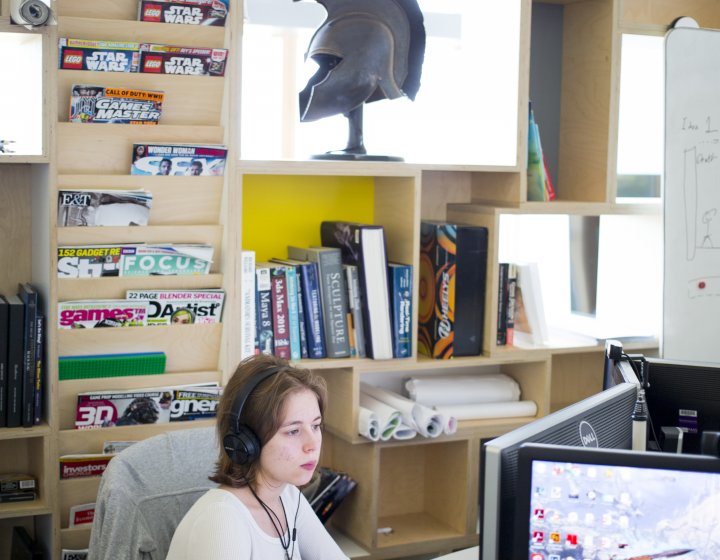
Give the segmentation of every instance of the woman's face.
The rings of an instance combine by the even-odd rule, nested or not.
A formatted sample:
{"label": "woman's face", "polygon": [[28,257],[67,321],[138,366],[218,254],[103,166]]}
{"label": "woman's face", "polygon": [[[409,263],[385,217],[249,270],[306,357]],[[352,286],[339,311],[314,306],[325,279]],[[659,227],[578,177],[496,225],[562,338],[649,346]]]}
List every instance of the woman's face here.
{"label": "woman's face", "polygon": [[258,481],[261,484],[265,483],[276,487],[287,483],[299,486],[306,484],[310,481],[318,463],[322,440],[321,421],[322,420],[316,394],[308,389],[303,389],[290,395],[284,403],[280,428],[275,434],[262,448],[260,458],[260,469]]}

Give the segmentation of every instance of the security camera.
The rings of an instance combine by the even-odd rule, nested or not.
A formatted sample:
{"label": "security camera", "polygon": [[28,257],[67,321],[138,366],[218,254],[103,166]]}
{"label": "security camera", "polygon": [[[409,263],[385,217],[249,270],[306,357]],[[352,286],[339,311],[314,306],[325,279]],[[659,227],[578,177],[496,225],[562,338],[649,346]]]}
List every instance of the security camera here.
{"label": "security camera", "polygon": [[29,29],[36,27],[48,25],[53,23],[53,15],[51,7],[51,0],[11,0],[10,13],[12,23],[24,26]]}

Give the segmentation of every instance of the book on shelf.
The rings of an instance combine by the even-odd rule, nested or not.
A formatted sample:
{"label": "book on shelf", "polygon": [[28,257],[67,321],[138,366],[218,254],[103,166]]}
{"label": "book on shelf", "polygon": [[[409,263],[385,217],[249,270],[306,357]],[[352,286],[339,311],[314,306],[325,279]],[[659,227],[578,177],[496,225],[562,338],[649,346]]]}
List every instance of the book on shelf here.
{"label": "book on shelf", "polygon": [[225,292],[221,289],[195,289],[191,290],[126,290],[126,300],[133,301],[146,301],[148,305],[146,324],[149,326],[181,324],[215,324],[221,322],[222,315],[225,298]]}
{"label": "book on shelf", "polygon": [[153,125],[158,124],[162,113],[162,107],[164,99],[164,92],[85,84],[73,84],[71,90],[68,122],[82,123],[145,124]]}
{"label": "book on shelf", "polygon": [[515,322],[517,293],[517,267],[515,263],[509,263],[507,281],[507,304],[505,330],[506,332],[506,344],[510,346],[514,345]]}
{"label": "book on shelf", "polygon": [[[274,288],[275,286],[275,275],[283,277],[281,289],[284,292],[285,302],[282,302],[282,310],[275,306],[275,312],[283,313],[286,307],[287,332],[289,336],[290,358],[288,359],[297,360],[302,359],[302,341],[300,325],[301,321],[299,300],[297,270],[294,266],[271,262],[272,266],[272,278]],[[273,296],[278,295],[273,289]],[[304,354],[307,356],[307,349]],[[278,317],[275,315],[274,320]]]}
{"label": "book on shelf", "polygon": [[324,327],[318,270],[318,263],[288,258],[272,258],[271,262],[288,265],[294,267],[299,281],[299,310],[302,309],[302,316],[304,320],[307,357],[313,359],[326,358]]}
{"label": "book on shelf", "polygon": [[95,502],[90,503],[80,504],[69,507],[69,527],[88,526],[92,524],[93,522],[95,511]]}
{"label": "book on shelf", "polygon": [[544,346],[550,338],[545,316],[541,284],[538,266],[536,262],[526,262],[524,263],[516,263],[517,279],[515,306],[514,328],[516,344],[523,345]]}
{"label": "book on shelf", "polygon": [[101,226],[132,226],[147,225],[152,204],[152,194],[142,189],[130,190],[110,190],[106,191],[89,189],[59,189],[58,194],[58,206],[57,225],[70,227]]}
{"label": "book on shelf", "polygon": [[318,274],[325,340],[326,356],[330,358],[341,358],[350,357],[350,348],[347,315],[348,305],[347,289],[342,268],[342,258],[340,249],[332,247],[313,247],[305,248],[288,246],[288,256],[292,259],[315,262],[318,266]]}
{"label": "book on shelf", "polygon": [[344,472],[334,470],[327,467],[320,467],[316,477],[307,486],[303,488],[303,493],[311,507],[323,524],[327,523],[330,517],[345,498],[356,486],[357,482]]}
{"label": "book on shelf", "polygon": [[9,310],[9,304],[3,295],[0,295],[0,427],[5,427],[7,422],[7,400],[8,378],[8,352]]}
{"label": "book on shelf", "polygon": [[483,342],[488,240],[488,230],[484,227],[435,221],[422,221],[420,258],[418,351],[433,358],[444,359],[455,357],[480,355],[483,350]]}
{"label": "book on shelf", "polygon": [[113,72],[138,72],[140,59],[140,43],[130,42],[95,40],[89,40],[59,37],[59,69]]}
{"label": "book on shelf", "polygon": [[366,358],[365,331],[362,308],[363,297],[360,288],[358,273],[356,265],[344,264],[343,268],[346,278],[346,282],[348,291],[349,321],[350,327],[353,335],[355,356],[359,358]]}
{"label": "book on shelf", "polygon": [[215,26],[225,26],[229,8],[229,0],[140,0],[138,7],[138,20],[147,22],[192,25]]}
{"label": "book on shelf", "polygon": [[35,379],[34,402],[33,411],[34,409],[34,425],[38,425],[42,422],[44,401],[43,395],[46,390],[46,317],[44,313],[38,312],[36,319],[36,341],[35,364]]}
{"label": "book on shelf", "polygon": [[[305,359],[309,358],[307,320],[305,306],[305,298],[303,286],[304,281],[302,277],[303,272],[302,265],[309,265],[312,263],[302,263],[293,259],[271,258],[269,261],[275,265],[288,267],[288,280],[292,283],[288,286],[295,288],[288,291],[291,325],[291,350],[293,337],[298,341],[298,348],[295,352],[299,353],[300,359]],[[296,307],[296,314],[291,310]],[[292,318],[296,316],[297,322]],[[292,335],[293,330],[296,334]],[[296,303],[292,302],[296,299]]]}
{"label": "book on shelf", "polygon": [[391,297],[392,341],[394,358],[409,358],[412,354],[412,340],[413,336],[412,325],[413,306],[412,301],[412,287],[413,281],[411,265],[399,263],[388,263],[389,285]]}
{"label": "book on shelf", "polygon": [[269,264],[257,263],[256,269],[256,353],[269,355],[273,355],[274,349],[274,328],[273,323],[272,290],[271,267]]}
{"label": "book on shelf", "polygon": [[527,197],[529,201],[549,201],[555,199],[555,193],[545,155],[543,151],[540,136],[539,126],[535,118],[532,103],[530,103],[528,125],[528,151],[527,174]]}
{"label": "book on shelf", "polygon": [[20,427],[22,423],[22,396],[24,365],[23,343],[24,327],[24,304],[17,294],[9,294],[4,297],[8,303],[8,356],[6,402],[6,427]]}
{"label": "book on shelf", "polygon": [[12,528],[12,534],[10,546],[10,560],[44,560],[45,556],[43,548],[41,544],[31,537],[26,528],[21,525],[17,525]]}
{"label": "book on shelf", "polygon": [[165,144],[154,144],[134,143],[132,151],[132,161],[130,175],[207,176],[223,176],[227,157],[227,148],[223,145]]}
{"label": "book on shelf", "polygon": [[162,387],[158,388],[135,389],[126,391],[100,391],[80,393],[77,398],[75,429],[97,429],[107,427],[146,424],[158,424],[214,418],[222,390],[217,384],[202,384]]}
{"label": "book on shelf", "polygon": [[240,329],[240,359],[246,358],[255,354],[256,322],[256,298],[255,294],[256,290],[255,255],[255,251],[243,250],[240,255],[241,282],[240,287],[240,302],[241,306]]}
{"label": "book on shelf", "polygon": [[35,492],[37,489],[37,478],[32,475],[23,473],[0,474],[0,493],[31,492]]}
{"label": "book on shelf", "polygon": [[383,226],[340,221],[322,221],[321,226],[321,242],[324,246],[340,248],[343,264],[351,264],[357,266],[360,289],[363,297],[363,322],[365,330],[365,348],[367,356],[374,359],[389,359],[393,357],[391,326],[390,321],[390,298],[388,286],[386,244]]}
{"label": "book on shelf", "polygon": [[288,302],[288,286],[287,269],[283,266],[275,266],[270,263],[271,297],[271,305],[273,328],[273,354],[278,357],[291,360],[291,343],[290,312]]}
{"label": "book on shelf", "polygon": [[217,48],[189,47],[146,43],[141,43],[140,51],[139,71],[145,73],[220,77],[224,76],[228,54],[228,49]]}
{"label": "book on shelf", "polygon": [[18,295],[23,303],[24,307],[23,354],[22,412],[22,426],[29,427],[34,426],[35,409],[36,361],[37,310],[39,305],[38,294],[34,287],[28,283],[18,283]]}
{"label": "book on shelf", "polygon": [[507,344],[507,320],[508,298],[508,277],[509,263],[501,261],[498,265],[498,281],[497,310],[496,345],[503,346]]}
{"label": "book on shelf", "polygon": [[105,328],[109,327],[120,328],[146,326],[149,306],[148,301],[115,299],[117,300],[82,300],[58,302],[58,321],[57,328],[63,329]]}

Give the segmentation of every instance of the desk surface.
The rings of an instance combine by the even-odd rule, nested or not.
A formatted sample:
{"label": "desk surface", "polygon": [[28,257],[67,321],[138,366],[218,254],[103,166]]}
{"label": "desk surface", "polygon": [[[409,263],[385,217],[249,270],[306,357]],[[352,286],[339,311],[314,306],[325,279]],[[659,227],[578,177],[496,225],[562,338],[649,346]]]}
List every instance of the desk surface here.
{"label": "desk surface", "polygon": [[437,558],[436,560],[477,560],[479,557],[479,545],[474,547],[470,548],[459,551],[443,556]]}

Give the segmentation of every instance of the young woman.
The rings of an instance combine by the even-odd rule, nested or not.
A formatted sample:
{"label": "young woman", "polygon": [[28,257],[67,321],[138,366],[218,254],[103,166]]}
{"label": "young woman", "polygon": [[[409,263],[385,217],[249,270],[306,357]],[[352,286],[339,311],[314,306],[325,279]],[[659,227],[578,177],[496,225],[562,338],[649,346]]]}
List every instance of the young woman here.
{"label": "young woman", "polygon": [[330,536],[298,488],[310,481],[318,464],[322,440],[322,420],[327,394],[324,380],[309,371],[291,367],[285,360],[260,354],[243,361],[225,387],[218,410],[217,425],[218,437],[222,446],[212,480],[221,484],[218,488],[210,490],[194,504],[178,526],[171,542],[167,560],[338,560],[347,558]]}

